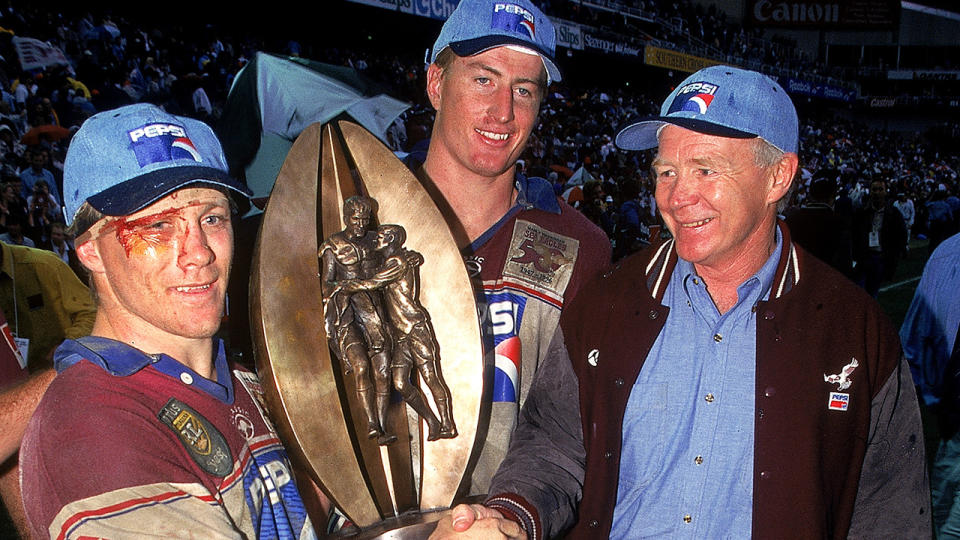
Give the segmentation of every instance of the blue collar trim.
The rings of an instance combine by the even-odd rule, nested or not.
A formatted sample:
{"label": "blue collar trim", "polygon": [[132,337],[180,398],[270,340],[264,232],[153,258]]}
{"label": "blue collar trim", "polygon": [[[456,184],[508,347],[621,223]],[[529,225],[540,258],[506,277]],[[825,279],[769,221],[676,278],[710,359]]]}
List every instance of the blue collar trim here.
{"label": "blue collar trim", "polygon": [[165,354],[150,355],[125,343],[104,337],[89,336],[73,340],[67,339],[56,349],[54,363],[55,368],[58,373],[83,360],[93,363],[113,376],[124,377],[131,375],[150,365],[165,375],[191,385],[228,404],[233,402],[233,387],[230,370],[222,340],[216,340],[215,372],[216,380],[206,379],[175,359]]}

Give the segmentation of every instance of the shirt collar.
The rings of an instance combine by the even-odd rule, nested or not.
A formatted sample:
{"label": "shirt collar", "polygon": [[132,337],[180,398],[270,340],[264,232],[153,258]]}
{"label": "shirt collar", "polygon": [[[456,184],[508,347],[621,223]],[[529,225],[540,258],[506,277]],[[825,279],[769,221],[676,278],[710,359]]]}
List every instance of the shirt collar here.
{"label": "shirt collar", "polygon": [[[734,310],[744,304],[752,306],[761,300],[767,299],[772,288],[775,275],[783,247],[783,239],[779,227],[775,227],[775,248],[768,258],[757,272],[743,282],[737,287],[738,299]],[[671,281],[679,284],[685,284],[691,279],[703,280],[696,272],[694,264],[681,258],[677,262]],[[684,285],[685,294],[690,294]]]}
{"label": "shirt collar", "polygon": [[123,377],[131,375],[150,365],[154,365],[157,370],[173,378],[179,379],[186,384],[191,384],[225,402],[233,402],[233,386],[230,380],[230,371],[222,340],[215,340],[214,345],[216,350],[214,370],[216,380],[206,379],[175,359],[165,354],[148,354],[125,343],[104,337],[88,336],[76,340],[66,339],[55,351],[54,366],[58,373],[83,360],[87,360],[114,376]]}

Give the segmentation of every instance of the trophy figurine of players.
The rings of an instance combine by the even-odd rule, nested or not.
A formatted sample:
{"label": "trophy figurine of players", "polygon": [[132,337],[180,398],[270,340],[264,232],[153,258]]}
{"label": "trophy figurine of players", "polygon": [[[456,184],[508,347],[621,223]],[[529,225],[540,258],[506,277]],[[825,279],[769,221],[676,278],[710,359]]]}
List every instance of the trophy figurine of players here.
{"label": "trophy figurine of players", "polygon": [[251,313],[256,360],[271,416],[294,459],[361,531],[355,538],[426,538],[441,510],[449,508],[465,477],[476,437],[482,393],[483,361],[480,328],[471,284],[452,235],[438,208],[414,175],[375,136],[349,121],[310,125],[294,143],[279,174],[263,217],[251,278]]}

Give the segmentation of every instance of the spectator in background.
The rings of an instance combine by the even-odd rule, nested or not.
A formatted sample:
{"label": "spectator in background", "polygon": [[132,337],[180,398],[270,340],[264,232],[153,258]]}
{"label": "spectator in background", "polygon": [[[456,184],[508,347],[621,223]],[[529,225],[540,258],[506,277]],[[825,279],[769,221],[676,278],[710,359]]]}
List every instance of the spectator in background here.
{"label": "spectator in background", "polygon": [[41,242],[45,240],[48,226],[57,219],[62,219],[59,202],[54,198],[46,181],[41,179],[36,181],[33,187],[33,192],[27,200],[29,210],[27,226],[31,236]]}
{"label": "spectator in background", "polygon": [[21,196],[26,199],[33,195],[33,186],[39,180],[44,180],[49,188],[50,193],[58,203],[61,199],[59,191],[56,186],[56,180],[53,174],[47,167],[47,155],[42,148],[36,146],[29,149],[27,157],[31,166],[20,173],[20,179],[22,183],[22,189]]}
{"label": "spectator in background", "polygon": [[871,181],[869,194],[863,196],[865,200],[863,207],[855,214],[853,224],[853,255],[858,282],[863,286],[870,295],[876,298],[882,281],[889,280],[893,277],[901,257],[906,253],[907,243],[907,231],[901,214],[887,199],[887,191],[886,182],[880,179]]}
{"label": "spectator in background", "polygon": [[18,457],[17,453],[26,424],[48,385],[55,375],[54,369],[47,369],[30,375],[27,369],[26,360],[18,349],[5,316],[0,311],[0,422],[4,427],[0,432],[0,498],[20,536],[29,539],[29,533],[22,507],[22,501],[20,495]]}
{"label": "spectator in background", "polygon": [[28,340],[28,346],[21,346],[20,350],[28,360],[28,366],[32,372],[51,367],[53,350],[66,338],[74,339],[89,334],[96,314],[91,296],[87,288],[60,258],[48,251],[0,243],[0,306],[5,314],[9,314],[14,336]]}
{"label": "spectator in background", "polygon": [[639,181],[634,178],[623,183],[621,187],[621,194],[624,200],[619,209],[614,246],[614,253],[613,257],[615,261],[633,253],[650,244],[648,219],[649,215],[640,199]]}
{"label": "spectator in background", "polygon": [[941,184],[931,193],[929,201],[926,203],[927,217],[927,226],[929,241],[929,252],[932,254],[938,245],[945,239],[951,235],[953,220],[953,215],[951,207],[947,201],[947,189],[945,185]]}
{"label": "spectator in background", "polygon": [[41,248],[53,252],[65,263],[70,267],[82,282],[86,282],[88,277],[87,272],[78,259],[72,241],[68,240],[64,222],[55,221],[49,224],[49,229],[46,240],[40,244]]}
{"label": "spectator in background", "polygon": [[897,200],[894,204],[894,207],[900,212],[903,217],[904,222],[907,229],[907,242],[909,243],[911,238],[911,234],[914,222],[916,216],[916,212],[913,200],[909,198],[907,193],[903,191],[898,193]]}
{"label": "spectator in background", "polygon": [[960,538],[960,351],[957,337],[960,330],[960,295],[956,286],[960,278],[960,233],[942,242],[929,258],[900,331],[904,352],[920,394],[940,432],[938,447],[931,474],[933,521],[939,538]]}
{"label": "spectator in background", "polygon": [[25,148],[23,144],[15,140],[13,130],[8,124],[0,122],[0,159],[7,161],[23,155]]}
{"label": "spectator in background", "polygon": [[851,227],[849,221],[834,212],[833,205],[837,190],[837,185],[834,179],[816,175],[811,182],[808,197],[804,205],[789,212],[785,219],[791,233],[792,239],[812,254],[828,264],[847,277],[853,279]]}
{"label": "spectator in background", "polygon": [[20,223],[26,222],[26,212],[25,203],[20,197],[19,191],[16,186],[10,183],[3,183],[0,187],[0,230],[7,233],[7,223],[10,215],[14,215],[16,220]]}
{"label": "spectator in background", "polygon": [[28,247],[32,248],[36,247],[36,242],[31,238],[24,235],[24,230],[27,226],[28,217],[24,215],[11,213],[5,218],[6,232],[0,234],[0,242],[11,245]]}

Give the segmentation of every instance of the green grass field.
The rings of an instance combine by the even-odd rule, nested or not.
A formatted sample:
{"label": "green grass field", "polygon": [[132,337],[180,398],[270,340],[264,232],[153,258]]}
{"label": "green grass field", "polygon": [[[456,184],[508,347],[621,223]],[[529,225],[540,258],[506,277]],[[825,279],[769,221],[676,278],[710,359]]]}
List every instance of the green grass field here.
{"label": "green grass field", "polygon": [[901,260],[894,277],[890,282],[883,285],[879,294],[878,301],[898,329],[902,323],[911,301],[928,256],[928,244],[926,240],[911,242],[910,249],[906,258]]}

